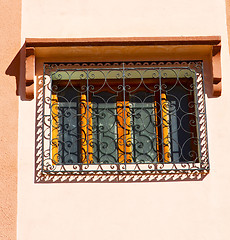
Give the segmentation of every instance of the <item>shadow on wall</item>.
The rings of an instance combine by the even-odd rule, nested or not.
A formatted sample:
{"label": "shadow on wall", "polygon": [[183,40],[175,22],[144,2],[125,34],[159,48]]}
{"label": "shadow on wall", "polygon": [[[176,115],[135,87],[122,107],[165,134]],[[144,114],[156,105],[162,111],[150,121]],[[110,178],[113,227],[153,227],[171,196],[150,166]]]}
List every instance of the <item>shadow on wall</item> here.
{"label": "shadow on wall", "polygon": [[10,76],[14,76],[16,81],[16,95],[19,96],[22,101],[27,101],[25,91],[26,91],[25,78],[25,46],[24,44],[20,50],[19,50],[17,54],[12,61],[8,67],[5,72],[5,74]]}
{"label": "shadow on wall", "polygon": [[[156,182],[170,182],[193,181],[201,181],[205,178],[207,174],[197,173],[199,172],[193,173],[187,173],[165,174],[153,174],[155,173],[147,174],[94,174],[90,174],[68,175],[64,175],[60,176],[60,175],[45,174],[39,171],[35,171],[37,175],[35,177],[35,183],[43,183],[41,184],[48,183],[85,183],[132,183],[139,182],[137,183]],[[38,166],[38,164],[35,165]]]}

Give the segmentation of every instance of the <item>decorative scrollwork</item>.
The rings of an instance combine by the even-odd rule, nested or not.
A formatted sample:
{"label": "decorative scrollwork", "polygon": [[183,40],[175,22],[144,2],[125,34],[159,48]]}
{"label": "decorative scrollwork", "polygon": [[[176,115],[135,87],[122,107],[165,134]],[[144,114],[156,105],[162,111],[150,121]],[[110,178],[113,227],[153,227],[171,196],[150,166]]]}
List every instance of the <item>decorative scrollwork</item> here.
{"label": "decorative scrollwork", "polygon": [[52,174],[79,174],[85,172],[96,173],[101,172],[112,173],[123,173],[157,172],[209,170],[204,90],[202,74],[202,62],[130,62],[128,63],[53,64],[44,64],[43,89],[41,96],[43,100],[42,115],[42,144],[43,152],[41,168],[43,173]]}

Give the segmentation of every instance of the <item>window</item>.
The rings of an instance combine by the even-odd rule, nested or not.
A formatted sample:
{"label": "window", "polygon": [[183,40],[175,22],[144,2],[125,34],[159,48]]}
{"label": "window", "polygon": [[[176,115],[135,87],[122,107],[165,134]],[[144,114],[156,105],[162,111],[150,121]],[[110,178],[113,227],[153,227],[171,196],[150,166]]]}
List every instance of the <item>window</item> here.
{"label": "window", "polygon": [[61,172],[73,173],[86,172],[142,172],[182,170],[200,170],[208,168],[208,155],[206,125],[205,102],[202,73],[202,62],[114,62],[110,63],[44,63],[43,90],[43,170],[50,173]]}

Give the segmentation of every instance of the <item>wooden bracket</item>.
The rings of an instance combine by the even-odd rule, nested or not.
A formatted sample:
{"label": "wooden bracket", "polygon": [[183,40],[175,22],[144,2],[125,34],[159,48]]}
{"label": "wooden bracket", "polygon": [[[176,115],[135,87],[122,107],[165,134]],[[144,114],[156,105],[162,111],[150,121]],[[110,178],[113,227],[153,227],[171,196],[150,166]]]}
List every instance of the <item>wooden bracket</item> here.
{"label": "wooden bracket", "polygon": [[213,46],[212,53],[212,57],[213,79],[213,97],[217,97],[221,96],[222,87],[221,80],[222,80],[221,73],[221,55],[220,57],[221,49],[221,45],[219,44],[215,46]]}
{"label": "wooden bracket", "polygon": [[33,47],[27,47],[26,50],[25,70],[25,75],[26,95],[26,99],[28,100],[32,100],[34,97],[34,86],[35,68],[35,48]]}

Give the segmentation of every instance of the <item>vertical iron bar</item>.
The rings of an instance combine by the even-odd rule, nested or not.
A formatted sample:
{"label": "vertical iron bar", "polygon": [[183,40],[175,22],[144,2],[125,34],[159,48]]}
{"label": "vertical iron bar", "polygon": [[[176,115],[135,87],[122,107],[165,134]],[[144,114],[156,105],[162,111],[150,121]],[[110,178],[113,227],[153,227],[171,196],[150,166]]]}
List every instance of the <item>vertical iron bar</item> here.
{"label": "vertical iron bar", "polygon": [[161,123],[161,139],[163,159],[162,158],[164,164],[165,161],[164,144],[163,128],[163,114],[162,99],[162,89],[161,74],[161,68],[159,68],[159,77],[160,97],[159,95],[160,101],[160,107]]}
{"label": "vertical iron bar", "polygon": [[[43,105],[42,114],[43,114],[42,119],[42,172],[44,169],[44,132],[45,118],[44,120],[45,116],[45,110],[44,112],[45,104],[45,64],[43,64],[43,100],[42,107]],[[51,156],[51,153],[50,154]]]}
{"label": "vertical iron bar", "polygon": [[[50,142],[49,146],[50,150],[49,148],[50,157],[53,163],[52,154],[52,140],[53,136],[52,129],[53,120],[52,107],[52,90],[53,92],[52,86],[53,80],[51,76],[53,75],[51,73],[50,78],[50,90],[51,88],[50,95]],[[44,95],[44,92],[43,93]]]}
{"label": "vertical iron bar", "polygon": [[[171,116],[169,118],[169,125],[171,129],[171,132],[169,132],[171,140],[171,161],[173,164],[178,163],[179,163],[180,153],[180,148],[177,146],[179,146],[178,137],[178,132],[177,115],[177,110],[175,110],[175,117],[174,115],[173,117],[174,113],[172,112],[171,111]],[[176,69],[174,69],[176,73],[176,86],[179,82],[179,72],[176,71]],[[176,127],[176,131],[172,131],[174,130],[172,129],[174,125],[172,122],[172,118],[173,118],[176,117],[175,121]],[[178,159],[174,158],[175,155],[178,155]],[[180,100],[179,102],[179,109],[180,107]],[[175,104],[176,106],[176,103]],[[179,124],[180,126],[180,123]]]}
{"label": "vertical iron bar", "polygon": [[87,156],[86,154],[87,158],[87,166],[89,163],[89,145],[88,147],[89,141],[89,135],[88,131],[89,123],[89,96],[88,87],[89,89],[88,82],[88,68],[87,71],[87,83],[86,92],[87,90],[86,95],[86,100],[87,108],[86,112],[87,110],[86,114],[87,122],[86,130],[87,130],[86,136],[87,152]]}
{"label": "vertical iron bar", "polygon": [[123,93],[124,107],[123,112],[124,124],[123,128],[124,126],[124,152],[125,156],[124,154],[124,158],[125,170],[126,168],[126,160],[127,156],[126,145],[126,116],[125,118],[126,112],[126,104],[125,99],[126,101],[125,96],[125,74],[124,63],[122,64],[123,66],[123,75],[122,73],[123,77]]}

